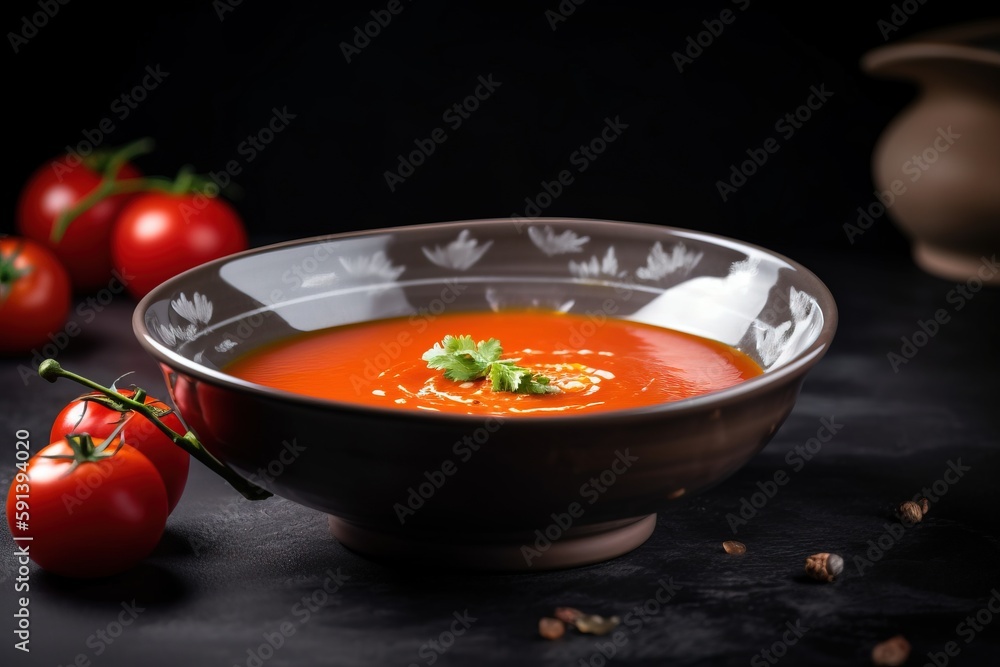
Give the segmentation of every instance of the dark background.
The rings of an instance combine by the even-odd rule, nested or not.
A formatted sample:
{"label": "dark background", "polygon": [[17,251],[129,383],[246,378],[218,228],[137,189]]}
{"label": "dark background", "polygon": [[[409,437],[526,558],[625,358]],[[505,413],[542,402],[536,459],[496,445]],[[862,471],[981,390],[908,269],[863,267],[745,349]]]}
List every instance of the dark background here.
{"label": "dark background", "polygon": [[[744,12],[733,2],[631,4],[588,0],[553,31],[544,12],[559,6],[556,0],[517,10],[505,4],[402,0],[403,10],[348,64],[339,47],[387,3],[242,3],[219,15],[223,2],[134,3],[127,6],[70,2],[15,54],[7,44],[9,137],[14,146],[2,195],[3,231],[10,231],[18,190],[31,171],[110,117],[116,129],[100,143],[114,146],[148,135],[160,142],[156,154],[138,160],[145,172],[172,175],[186,162],[203,172],[222,170],[231,158],[241,162],[239,209],[257,241],[386,226],[525,213],[525,201],[570,165],[570,154],[599,134],[605,117],[620,117],[630,128],[542,214],[652,222],[721,233],[786,251],[817,244],[834,250],[851,248],[841,224],[857,219],[856,209],[873,201],[868,159],[881,128],[917,94],[910,84],[872,79],[859,71],[859,57],[885,42],[877,22],[893,13],[892,3],[750,4]],[[823,84],[834,95],[741,189],[723,203],[715,184],[774,132],[774,122],[806,101],[811,86]],[[910,1],[918,9],[890,38],[985,16],[975,3]],[[383,174],[439,126],[449,138],[393,193]],[[680,74],[671,57],[727,7],[737,18]],[[474,91],[479,74],[503,84],[454,132],[442,120],[442,112]],[[240,143],[266,126],[274,108],[286,108],[296,118],[250,163],[238,152]],[[141,82],[148,64],[170,73],[123,121],[112,102]],[[853,248],[862,252],[903,253],[907,245],[884,217]],[[22,16],[39,10],[34,2],[8,7],[5,28],[20,29]]]}

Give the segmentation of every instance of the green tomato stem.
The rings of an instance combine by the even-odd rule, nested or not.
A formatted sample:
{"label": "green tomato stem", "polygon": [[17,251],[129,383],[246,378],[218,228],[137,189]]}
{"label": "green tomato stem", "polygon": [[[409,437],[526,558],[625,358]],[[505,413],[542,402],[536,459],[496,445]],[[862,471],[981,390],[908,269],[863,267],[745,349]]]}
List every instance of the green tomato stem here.
{"label": "green tomato stem", "polygon": [[158,191],[165,192],[172,192],[173,182],[168,179],[157,177],[138,178],[121,180],[102,180],[101,184],[75,205],[58,216],[52,228],[51,240],[54,244],[59,242],[72,222],[105,199],[121,194]]}
{"label": "green tomato stem", "polygon": [[[74,220],[108,197],[125,192],[130,190],[120,190],[115,187],[118,182],[118,175],[121,169],[129,160],[152,151],[155,144],[151,138],[143,138],[126,145],[103,156],[100,161],[105,163],[102,174],[102,181],[97,187],[75,205],[58,216],[51,231],[50,239],[53,243],[57,243],[61,240],[69,226]],[[138,182],[148,179],[127,179],[135,182],[131,187],[138,187]]]}
{"label": "green tomato stem", "polygon": [[[51,230],[50,239],[52,243],[59,243],[72,223],[81,216],[104,200],[117,195],[144,192],[159,192],[180,196],[194,193],[212,197],[219,193],[219,187],[211,179],[194,173],[193,167],[185,164],[173,180],[161,177],[145,177],[125,179],[118,179],[119,172],[125,164],[135,157],[151,152],[154,146],[153,139],[143,138],[112,152],[108,151],[90,162],[91,166],[103,165],[101,183],[73,206],[58,215]],[[238,188],[232,182],[226,189],[232,194],[239,194]]]}
{"label": "green tomato stem", "polygon": [[158,418],[150,407],[140,402],[74,373],[65,370],[53,359],[46,359],[38,367],[38,375],[51,383],[60,378],[68,379],[105,395],[146,418],[172,441],[228,482],[240,493],[249,500],[261,500],[270,497],[271,493],[246,480],[207,451],[193,432],[189,431],[182,435],[174,431]]}
{"label": "green tomato stem", "polygon": [[189,165],[184,165],[179,171],[172,188],[172,193],[179,195],[184,194],[191,191],[194,183],[194,169]]}
{"label": "green tomato stem", "polygon": [[138,156],[150,153],[155,149],[155,143],[150,137],[145,137],[126,145],[112,153],[103,172],[103,176],[107,178],[116,179],[121,168],[131,160]]}
{"label": "green tomato stem", "polygon": [[106,159],[101,159],[105,163],[100,184],[73,206],[59,214],[53,225],[50,236],[51,242],[57,243],[62,239],[70,225],[79,217],[106,199],[117,195],[144,192],[159,192],[178,195],[201,192],[210,181],[193,173],[193,168],[189,166],[183,167],[174,180],[161,177],[145,177],[125,179],[118,179],[119,173],[126,163],[137,156],[152,152],[155,143],[148,137],[131,143],[109,154]]}

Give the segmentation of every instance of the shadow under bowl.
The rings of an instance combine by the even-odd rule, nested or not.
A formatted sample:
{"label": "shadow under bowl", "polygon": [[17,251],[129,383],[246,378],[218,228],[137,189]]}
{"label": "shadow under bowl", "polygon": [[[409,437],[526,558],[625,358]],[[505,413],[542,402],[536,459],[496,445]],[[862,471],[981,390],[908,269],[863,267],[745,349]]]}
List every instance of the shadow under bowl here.
{"label": "shadow under bowl", "polygon": [[[704,490],[734,473],[767,443],[791,411],[805,375],[829,348],[838,321],[834,300],[819,278],[795,262],[759,247],[713,235],[655,225],[576,219],[480,220],[394,228],[306,239],[252,250],[199,266],[157,287],[137,306],[132,323],[140,343],[160,362],[176,409],[213,455],[245,477],[281,496],[329,514],[331,531],[347,547],[373,557],[411,563],[489,570],[540,570],[600,562],[636,548],[653,532],[656,511],[672,500]],[[581,313],[598,324],[608,317],[644,322],[714,339],[741,349],[764,368],[763,374],[722,391],[649,407],[578,415],[499,418],[375,407],[309,397],[250,383],[226,373],[225,367],[240,356],[305,331],[397,317],[418,329],[443,313],[529,308]]]}

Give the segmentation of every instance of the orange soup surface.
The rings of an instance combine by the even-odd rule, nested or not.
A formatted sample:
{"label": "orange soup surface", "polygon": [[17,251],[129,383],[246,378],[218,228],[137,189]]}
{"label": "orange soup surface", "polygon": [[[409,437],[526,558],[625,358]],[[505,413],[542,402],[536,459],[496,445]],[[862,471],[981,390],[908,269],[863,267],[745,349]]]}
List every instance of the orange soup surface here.
{"label": "orange soup surface", "polygon": [[[745,354],[722,343],[668,329],[616,319],[596,320],[580,315],[540,311],[505,311],[444,314],[432,320],[401,318],[344,326],[297,335],[242,357],[226,367],[225,372],[254,383],[309,396],[400,410],[419,410],[480,415],[527,416],[561,415],[649,406],[721,390],[762,373],[761,368]],[[497,338],[503,344],[503,359],[517,360],[517,364],[549,378],[559,393],[536,395],[492,391],[489,380],[457,382],[445,378],[442,371],[430,369],[420,356],[447,335],[471,335],[475,341]]]}

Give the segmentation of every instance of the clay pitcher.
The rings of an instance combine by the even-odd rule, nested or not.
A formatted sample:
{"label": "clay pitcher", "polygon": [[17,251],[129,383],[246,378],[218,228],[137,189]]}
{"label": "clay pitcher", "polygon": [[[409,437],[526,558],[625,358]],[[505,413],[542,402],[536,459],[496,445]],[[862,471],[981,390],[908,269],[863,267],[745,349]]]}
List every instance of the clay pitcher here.
{"label": "clay pitcher", "polygon": [[993,254],[1000,254],[1000,21],[989,21],[928,33],[871,51],[861,60],[863,69],[874,76],[914,81],[921,88],[918,98],[888,125],[875,146],[872,161],[873,177],[889,215],[912,240],[914,260],[926,271],[952,280],[975,280],[1000,285],[1000,272],[991,262]]}

